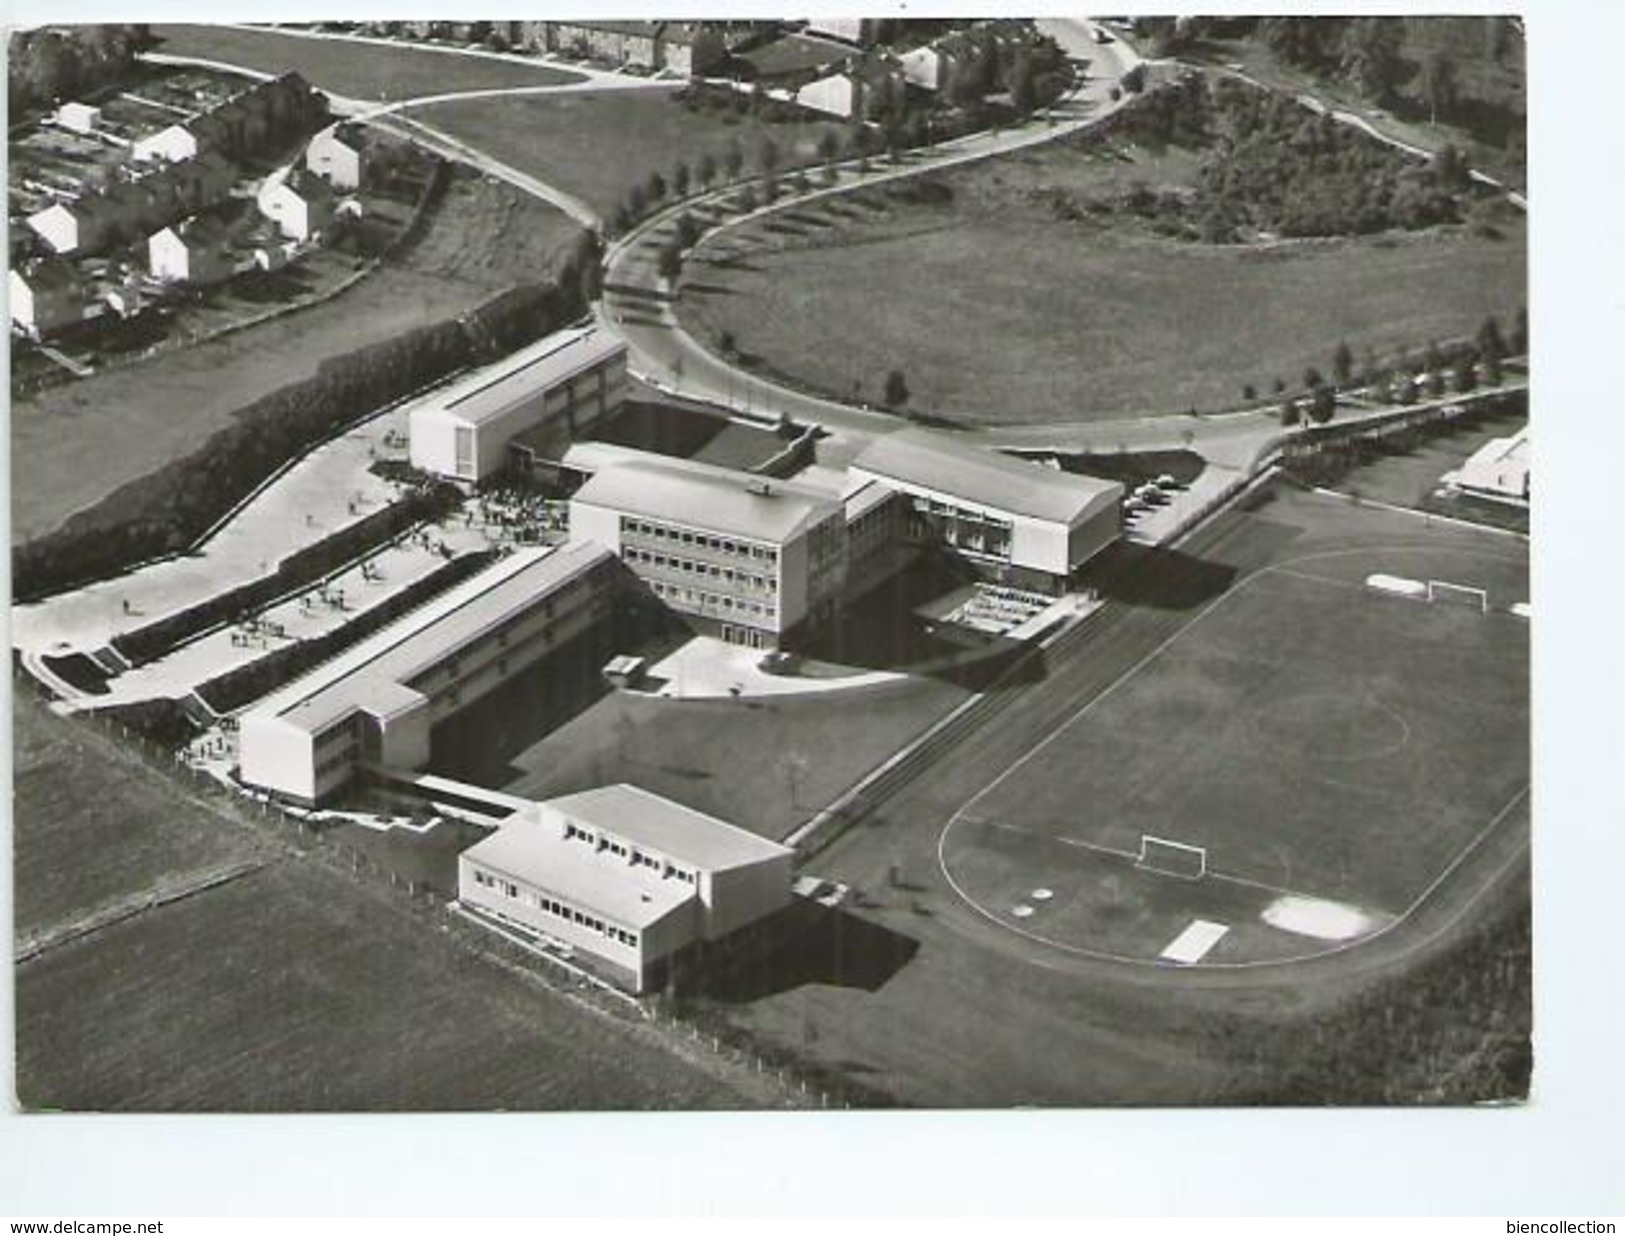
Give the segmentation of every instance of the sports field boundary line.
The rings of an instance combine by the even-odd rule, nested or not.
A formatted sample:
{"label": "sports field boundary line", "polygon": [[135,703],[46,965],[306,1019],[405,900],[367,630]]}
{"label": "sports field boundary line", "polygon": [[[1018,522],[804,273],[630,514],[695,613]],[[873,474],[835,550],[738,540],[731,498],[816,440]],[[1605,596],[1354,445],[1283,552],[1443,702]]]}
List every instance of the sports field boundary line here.
{"label": "sports field boundary line", "polygon": [[[991,793],[1124,684],[1128,682],[1223,604],[1246,592],[1251,584],[1286,567],[1306,562],[1386,552],[1426,552],[1429,547],[1416,545],[1374,545],[1342,548],[1306,555],[1257,569],[1219,596],[1091,699],[958,808],[943,826],[937,844],[938,868],[947,884],[968,907],[996,926],[1047,947],[1086,958],[1135,967],[1171,968],[1175,963],[1133,958],[1091,950],[1049,939],[1001,919],[969,895],[952,874],[946,857],[949,834],[984,797]],[[1251,962],[1209,963],[1200,968],[1241,970],[1309,962],[1370,942],[1410,919],[1425,902],[1493,832],[1528,791],[1528,782],[1458,853],[1410,905],[1377,931],[1330,949],[1293,958]],[[1498,561],[1512,561],[1484,550],[1457,549],[1452,552],[1489,558]]]}
{"label": "sports field boundary line", "polygon": [[1431,512],[1423,509],[1391,503],[1325,487],[1311,486],[1309,491],[1320,496],[1388,512],[1422,519],[1428,524],[1439,523],[1467,530],[1490,533],[1516,539],[1526,544],[1530,542],[1529,534],[1492,525]]}

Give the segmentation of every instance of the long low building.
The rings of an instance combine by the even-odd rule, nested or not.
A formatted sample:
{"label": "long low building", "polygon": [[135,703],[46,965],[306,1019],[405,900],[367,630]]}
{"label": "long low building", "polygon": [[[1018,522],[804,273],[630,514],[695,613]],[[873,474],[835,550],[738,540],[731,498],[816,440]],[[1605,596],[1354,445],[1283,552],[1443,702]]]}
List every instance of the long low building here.
{"label": "long low building", "polygon": [[786,638],[832,620],[838,612],[845,581],[845,518],[841,501],[813,488],[684,460],[646,455],[603,465],[570,499],[571,536],[607,546],[668,606],[728,642],[755,648],[778,649]]}
{"label": "long low building", "polygon": [[458,897],[463,905],[589,956],[639,993],[659,983],[672,960],[697,946],[717,942],[790,904],[792,850],[723,821],[623,782],[525,806],[460,856]]}
{"label": "long low building", "polygon": [[940,432],[910,428],[881,437],[860,454],[848,470],[855,487],[873,481],[906,495],[910,504],[907,534],[913,540],[939,542],[987,568],[1003,582],[1053,591],[1064,587],[1075,571],[1120,536],[1122,485],[1066,473],[969,445]]}
{"label": "long low building", "polygon": [[429,761],[431,728],[566,642],[609,618],[621,570],[608,548],[578,542],[559,549],[517,551],[259,702],[239,722],[239,773],[243,782],[294,802],[313,806],[350,782],[364,763],[405,770],[422,768]]}
{"label": "long low building", "polygon": [[1530,499],[1530,464],[1529,433],[1527,425],[1510,437],[1491,439],[1466,460],[1458,470],[1447,474],[1442,478],[1447,485],[1475,495],[1513,504],[1528,506]]}
{"label": "long low building", "polygon": [[410,457],[413,466],[446,478],[471,483],[487,479],[510,466],[512,441],[523,433],[532,438],[544,427],[556,427],[562,444],[611,415],[623,402],[627,385],[626,344],[588,326],[555,333],[501,362],[469,376],[412,410],[409,421]]}

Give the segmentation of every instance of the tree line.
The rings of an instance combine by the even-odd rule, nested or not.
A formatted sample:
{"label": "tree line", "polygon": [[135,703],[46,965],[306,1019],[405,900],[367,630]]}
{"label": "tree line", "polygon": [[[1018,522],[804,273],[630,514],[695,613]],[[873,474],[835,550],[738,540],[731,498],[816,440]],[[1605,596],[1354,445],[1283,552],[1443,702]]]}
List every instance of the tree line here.
{"label": "tree line", "polygon": [[108,86],[129,79],[137,64],[138,54],[156,43],[146,24],[103,24],[63,28],[49,27],[13,32],[8,44],[8,107],[13,119],[52,108],[59,103],[95,93]]}

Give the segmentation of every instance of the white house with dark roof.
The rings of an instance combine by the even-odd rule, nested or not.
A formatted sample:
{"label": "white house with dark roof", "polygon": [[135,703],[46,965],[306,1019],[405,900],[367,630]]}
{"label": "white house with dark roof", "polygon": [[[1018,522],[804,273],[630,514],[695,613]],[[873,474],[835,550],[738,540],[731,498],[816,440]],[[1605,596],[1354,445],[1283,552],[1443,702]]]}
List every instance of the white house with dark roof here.
{"label": "white house with dark roof", "polygon": [[46,259],[10,269],[8,279],[8,303],[10,320],[13,326],[36,338],[81,321],[88,316],[88,297],[85,285],[72,265],[59,259]]}
{"label": "white house with dark roof", "polygon": [[849,474],[855,484],[873,481],[906,495],[910,501],[909,534],[915,540],[936,540],[1012,583],[1049,588],[1061,587],[1073,572],[1118,538],[1121,528],[1122,485],[1050,469],[967,444],[941,432],[909,427],[876,440],[852,463]]}
{"label": "white house with dark roof", "polygon": [[305,166],[312,173],[324,179],[336,189],[351,190],[359,188],[365,179],[367,167],[367,143],[362,126],[351,123],[340,122],[323,129],[312,138],[305,152]]}
{"label": "white house with dark roof", "polygon": [[167,283],[182,283],[198,286],[224,282],[234,274],[233,256],[226,235],[222,229],[205,219],[193,218],[162,229],[148,238],[148,269],[153,277]]}
{"label": "white house with dark roof", "polygon": [[657,983],[671,959],[688,950],[731,937],[791,903],[791,849],[625,782],[525,805],[459,857],[458,897],[462,906],[591,960],[634,991],[645,991]]}
{"label": "white house with dark roof", "polygon": [[293,170],[267,178],[256,195],[257,206],[263,216],[276,223],[285,238],[298,241],[310,240],[328,228],[335,218],[335,202],[332,188],[318,176]]}

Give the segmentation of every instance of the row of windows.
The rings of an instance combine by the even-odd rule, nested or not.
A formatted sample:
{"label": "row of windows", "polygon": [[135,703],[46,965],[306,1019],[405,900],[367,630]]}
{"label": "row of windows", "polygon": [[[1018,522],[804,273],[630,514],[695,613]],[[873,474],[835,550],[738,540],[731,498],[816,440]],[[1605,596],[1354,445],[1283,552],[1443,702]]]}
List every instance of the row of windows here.
{"label": "row of windows", "polygon": [[633,867],[645,866],[661,871],[662,877],[674,877],[682,882],[693,885],[697,880],[695,873],[681,868],[670,862],[649,854],[609,837],[598,835],[567,821],[565,829],[566,840],[579,840],[595,846],[598,851],[607,851],[611,854],[628,860]]}
{"label": "row of windows", "polygon": [[540,893],[527,893],[522,899],[517,885],[509,881],[476,869],[473,876],[477,885],[496,889],[511,899],[522,900],[558,919],[590,930],[628,946],[636,946],[638,937],[633,933]]}
{"label": "row of windows", "polygon": [[771,603],[757,602],[731,596],[715,594],[698,589],[682,587],[653,581],[649,584],[657,596],[674,604],[703,609],[736,614],[745,614],[768,619],[775,619],[777,615],[777,606]]}
{"label": "row of windows", "polygon": [[352,762],[356,752],[356,746],[352,743],[347,743],[344,747],[332,755],[316,764],[315,769],[315,775],[318,780],[339,769],[346,766]]}
{"label": "row of windows", "polygon": [[665,525],[623,516],[621,522],[622,535],[640,535],[725,553],[748,557],[761,561],[776,562],[779,552],[774,548],[737,541],[729,538],[671,528]]}
{"label": "row of windows", "polygon": [[773,593],[777,591],[777,579],[770,577],[757,575],[744,571],[651,551],[628,547],[622,553],[627,562],[668,569],[736,583],[746,588]]}

